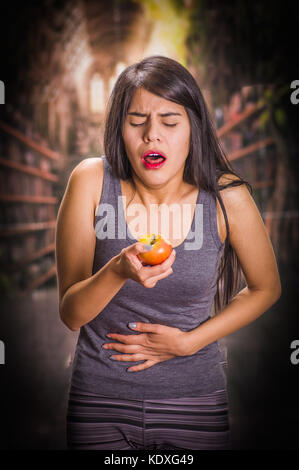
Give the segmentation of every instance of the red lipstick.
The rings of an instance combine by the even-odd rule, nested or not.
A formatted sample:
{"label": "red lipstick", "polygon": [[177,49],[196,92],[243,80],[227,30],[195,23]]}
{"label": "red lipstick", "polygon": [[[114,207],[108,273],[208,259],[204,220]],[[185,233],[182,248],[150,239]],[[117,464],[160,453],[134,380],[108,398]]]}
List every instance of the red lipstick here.
{"label": "red lipstick", "polygon": [[157,169],[161,167],[165,162],[166,158],[160,151],[150,150],[143,155],[142,160],[143,164],[149,169]]}

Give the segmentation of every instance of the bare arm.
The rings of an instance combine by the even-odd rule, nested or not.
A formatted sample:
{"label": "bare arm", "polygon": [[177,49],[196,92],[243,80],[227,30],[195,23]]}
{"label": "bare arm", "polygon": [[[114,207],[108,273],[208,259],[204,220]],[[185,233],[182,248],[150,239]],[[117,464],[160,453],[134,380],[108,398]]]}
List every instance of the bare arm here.
{"label": "bare arm", "polygon": [[59,308],[61,319],[71,330],[76,331],[81,326],[91,320],[101,311],[126,281],[120,278],[110,267],[115,262],[114,258],[98,272],[92,275],[92,268],[95,245],[94,217],[95,205],[93,188],[100,184],[103,173],[103,166],[95,159],[85,159],[73,171],[69,179],[67,187],[58,212],[56,231],[56,259],[59,296]]}
{"label": "bare arm", "polygon": [[137,257],[138,253],[144,251],[144,244],[136,243],[122,250],[119,254],[112,258],[98,271],[92,275],[92,269],[96,239],[94,227],[95,199],[95,188],[99,187],[103,178],[103,162],[98,159],[85,159],[72,171],[58,214],[56,228],[56,260],[59,295],[59,310],[61,319],[69,329],[76,331],[82,326],[89,322],[101,312],[122,287],[128,278],[131,278],[147,287],[153,287],[158,280],[167,276],[172,273],[171,265],[174,260],[173,256],[160,265],[153,267],[144,267]]}

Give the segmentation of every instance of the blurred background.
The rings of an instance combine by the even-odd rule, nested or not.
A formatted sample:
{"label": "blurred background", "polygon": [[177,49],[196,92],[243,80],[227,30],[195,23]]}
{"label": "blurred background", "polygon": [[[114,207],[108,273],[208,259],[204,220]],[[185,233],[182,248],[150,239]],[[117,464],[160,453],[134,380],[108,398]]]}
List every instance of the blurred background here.
{"label": "blurred background", "polygon": [[65,449],[65,416],[72,359],[78,334],[68,330],[59,319],[54,247],[54,234],[57,212],[71,171],[83,158],[103,155],[103,131],[105,107],[116,78],[125,67],[150,55],[160,54],[174,58],[188,68],[202,89],[222,144],[232,165],[253,186],[253,195],[271,239],[279,267],[282,284],[282,295],[278,302],[256,321],[225,339],[232,439],[235,449],[299,449],[298,365],[291,358],[291,343],[299,338],[298,301],[298,266],[299,210],[298,159],[299,74],[296,34],[299,16],[295,2],[280,1],[160,0],[45,0],[38,2],[31,1],[16,5],[13,1],[1,3],[1,42],[0,157],[0,284],[1,300],[0,331],[0,394],[1,431],[0,449]]}

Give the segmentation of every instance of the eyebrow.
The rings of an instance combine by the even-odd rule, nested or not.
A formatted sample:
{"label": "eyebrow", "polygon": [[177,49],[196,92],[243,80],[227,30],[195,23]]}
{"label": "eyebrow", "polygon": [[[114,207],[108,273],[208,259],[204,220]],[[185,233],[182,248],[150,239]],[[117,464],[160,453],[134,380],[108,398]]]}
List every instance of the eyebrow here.
{"label": "eyebrow", "polygon": [[[173,116],[182,116],[182,114],[173,112],[169,112],[160,114],[158,115],[162,117]],[[133,111],[134,112],[128,112],[128,115],[131,115],[141,117],[146,117],[147,115],[145,114]]]}

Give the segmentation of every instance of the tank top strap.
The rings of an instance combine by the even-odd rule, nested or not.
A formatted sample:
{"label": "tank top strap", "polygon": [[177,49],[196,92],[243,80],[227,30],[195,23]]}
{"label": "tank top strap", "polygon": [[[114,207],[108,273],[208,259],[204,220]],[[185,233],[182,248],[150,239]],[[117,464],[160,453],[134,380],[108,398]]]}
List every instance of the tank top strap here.
{"label": "tank top strap", "polygon": [[101,158],[103,161],[104,169],[104,173],[102,189],[101,200],[100,199],[101,204],[108,203],[112,206],[117,207],[118,186],[117,184],[118,178],[114,175],[113,175],[111,167],[105,155],[102,155]]}

